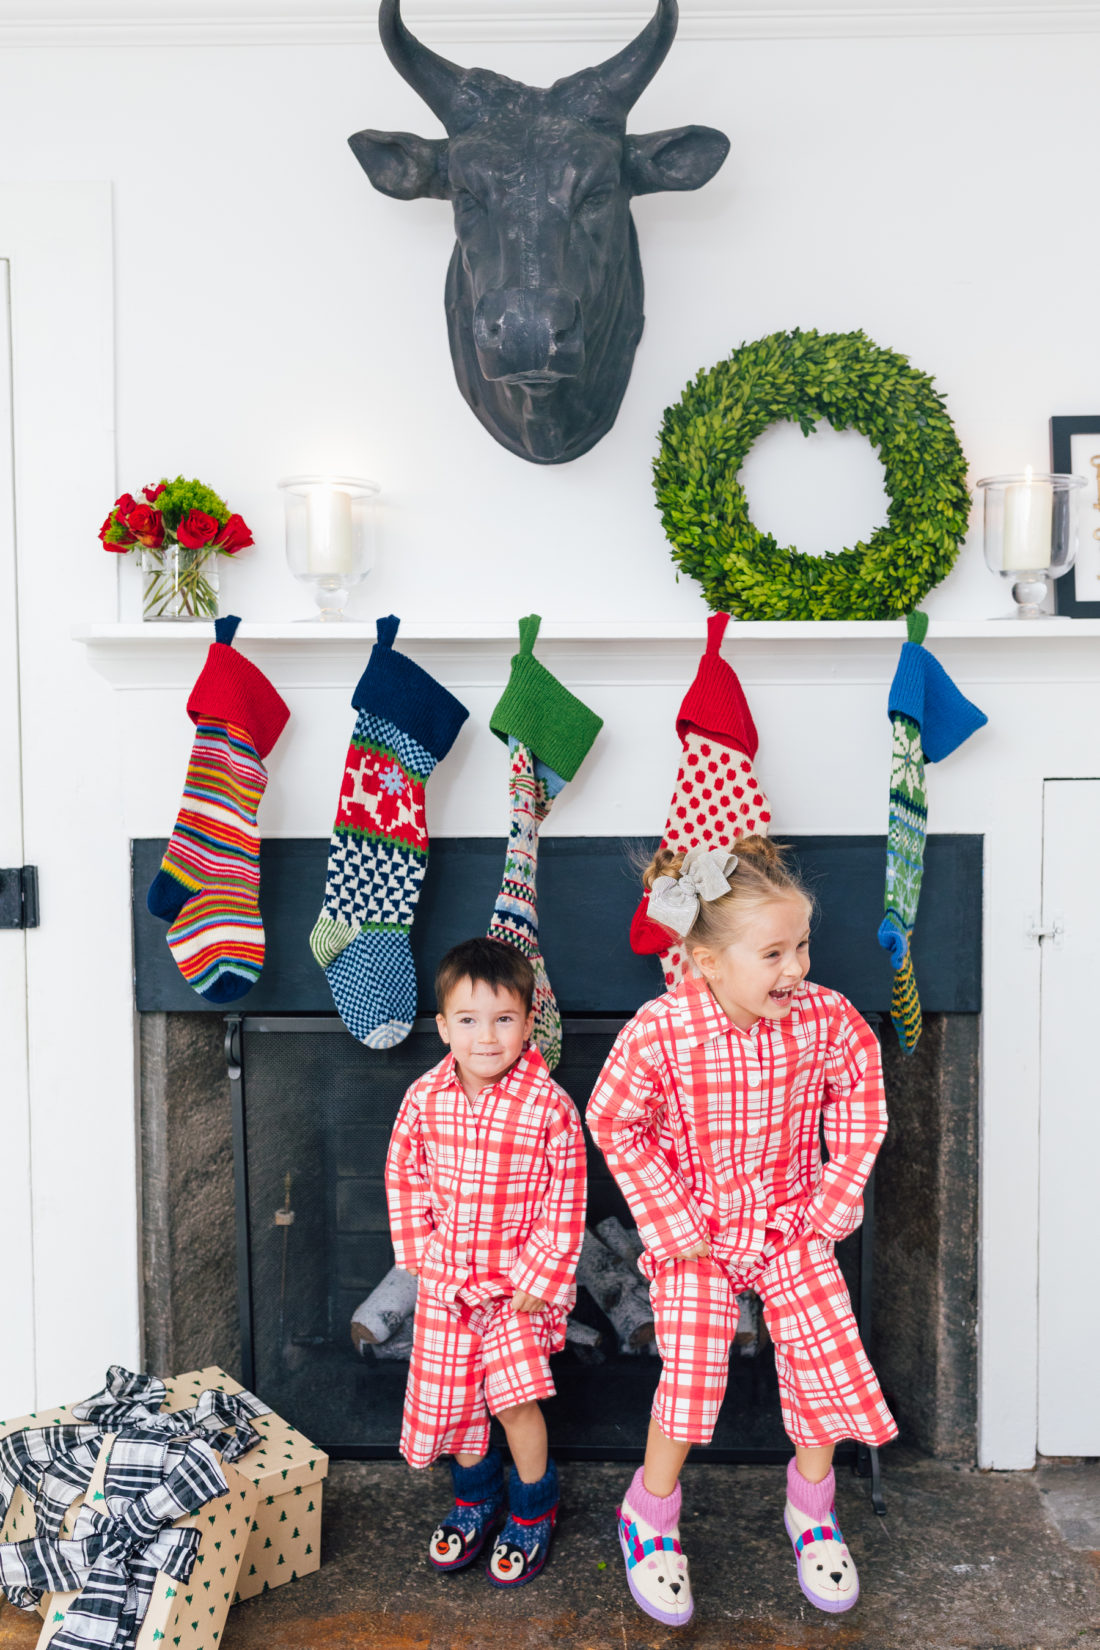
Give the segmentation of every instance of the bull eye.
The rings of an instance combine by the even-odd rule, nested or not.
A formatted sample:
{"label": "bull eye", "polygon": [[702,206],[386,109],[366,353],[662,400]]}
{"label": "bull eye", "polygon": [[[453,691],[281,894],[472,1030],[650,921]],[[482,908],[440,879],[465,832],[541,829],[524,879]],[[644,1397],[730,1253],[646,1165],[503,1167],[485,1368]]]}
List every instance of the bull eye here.
{"label": "bull eye", "polygon": [[615,197],[615,190],[609,186],[594,191],[585,197],[580,206],[579,210],[585,213],[598,213],[610,205]]}
{"label": "bull eye", "polygon": [[455,212],[470,212],[480,209],[481,203],[476,196],[466,189],[459,187],[453,191],[452,200]]}

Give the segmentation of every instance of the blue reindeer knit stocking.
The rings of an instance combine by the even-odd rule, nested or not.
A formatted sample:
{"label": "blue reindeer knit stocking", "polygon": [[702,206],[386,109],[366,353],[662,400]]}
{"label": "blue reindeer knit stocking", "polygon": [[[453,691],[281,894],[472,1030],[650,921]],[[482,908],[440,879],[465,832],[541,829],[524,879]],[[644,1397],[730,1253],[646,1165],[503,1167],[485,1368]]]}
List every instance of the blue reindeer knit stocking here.
{"label": "blue reindeer knit stocking", "polygon": [[888,952],[895,973],[890,1013],[901,1045],[906,1053],[914,1051],[922,1030],[921,1006],[911,959],[911,942],[919,901],[928,818],[925,763],[941,761],[988,721],[984,713],[963,696],[935,658],[922,646],[928,623],[926,615],[915,612],[908,617],[908,640],[903,646],[889,695],[888,710],[892,726],[892,747],[884,918],[878,930],[878,941]]}
{"label": "blue reindeer knit stocking", "polygon": [[416,981],[409,936],[429,851],[423,789],[436,764],[448,753],[468,713],[458,700],[408,657],[392,650],[400,620],[391,615],[377,622],[377,641],[351,701],[358,714],[348,752],[331,843],[323,907],[309,939],[314,956],[325,972],[336,1006],[350,1033],[370,1048],[393,1048],[409,1034],[416,1011]]}

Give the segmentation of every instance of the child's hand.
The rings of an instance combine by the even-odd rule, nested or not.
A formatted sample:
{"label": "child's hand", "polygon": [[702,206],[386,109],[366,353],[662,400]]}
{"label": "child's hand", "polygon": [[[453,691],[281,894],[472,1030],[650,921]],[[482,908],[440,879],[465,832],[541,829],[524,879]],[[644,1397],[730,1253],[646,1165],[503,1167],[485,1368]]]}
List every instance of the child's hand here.
{"label": "child's hand", "polygon": [[516,1289],[513,1293],[511,1307],[513,1313],[524,1312],[535,1314],[547,1309],[547,1302],[520,1289]]}
{"label": "child's hand", "polygon": [[709,1242],[705,1240],[674,1258],[681,1261],[702,1258],[709,1258],[711,1252]]}

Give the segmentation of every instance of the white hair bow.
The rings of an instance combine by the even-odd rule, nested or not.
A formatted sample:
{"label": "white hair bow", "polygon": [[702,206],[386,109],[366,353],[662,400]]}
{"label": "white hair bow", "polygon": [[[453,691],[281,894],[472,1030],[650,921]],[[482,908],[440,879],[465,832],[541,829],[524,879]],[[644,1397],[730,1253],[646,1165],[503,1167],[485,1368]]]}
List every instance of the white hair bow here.
{"label": "white hair bow", "polygon": [[678,877],[661,876],[656,879],[649,893],[648,914],[652,920],[684,937],[695,923],[701,901],[711,902],[729,891],[729,878],[739,865],[737,856],[718,849],[709,850],[699,846],[689,850],[684,856]]}

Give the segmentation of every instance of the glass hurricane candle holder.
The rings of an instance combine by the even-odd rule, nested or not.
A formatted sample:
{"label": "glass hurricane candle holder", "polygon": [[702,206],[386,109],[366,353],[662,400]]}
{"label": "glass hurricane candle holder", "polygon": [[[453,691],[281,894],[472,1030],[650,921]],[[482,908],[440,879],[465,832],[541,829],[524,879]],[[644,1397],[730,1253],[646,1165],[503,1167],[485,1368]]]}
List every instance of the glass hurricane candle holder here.
{"label": "glass hurricane candle holder", "polygon": [[341,621],[350,590],[367,576],[373,561],[371,506],[380,490],[375,482],[359,478],[302,475],[284,479],[278,485],[284,496],[287,558],[293,577],[310,586],[319,611],[315,617],[325,621]]}
{"label": "glass hurricane candle holder", "polygon": [[1074,492],[1085,485],[1084,478],[1066,474],[1033,473],[1029,468],[1025,473],[982,478],[976,485],[984,492],[983,549],[988,567],[1011,581],[1016,619],[1040,618],[1053,580],[1070,570],[1077,554],[1077,531]]}

